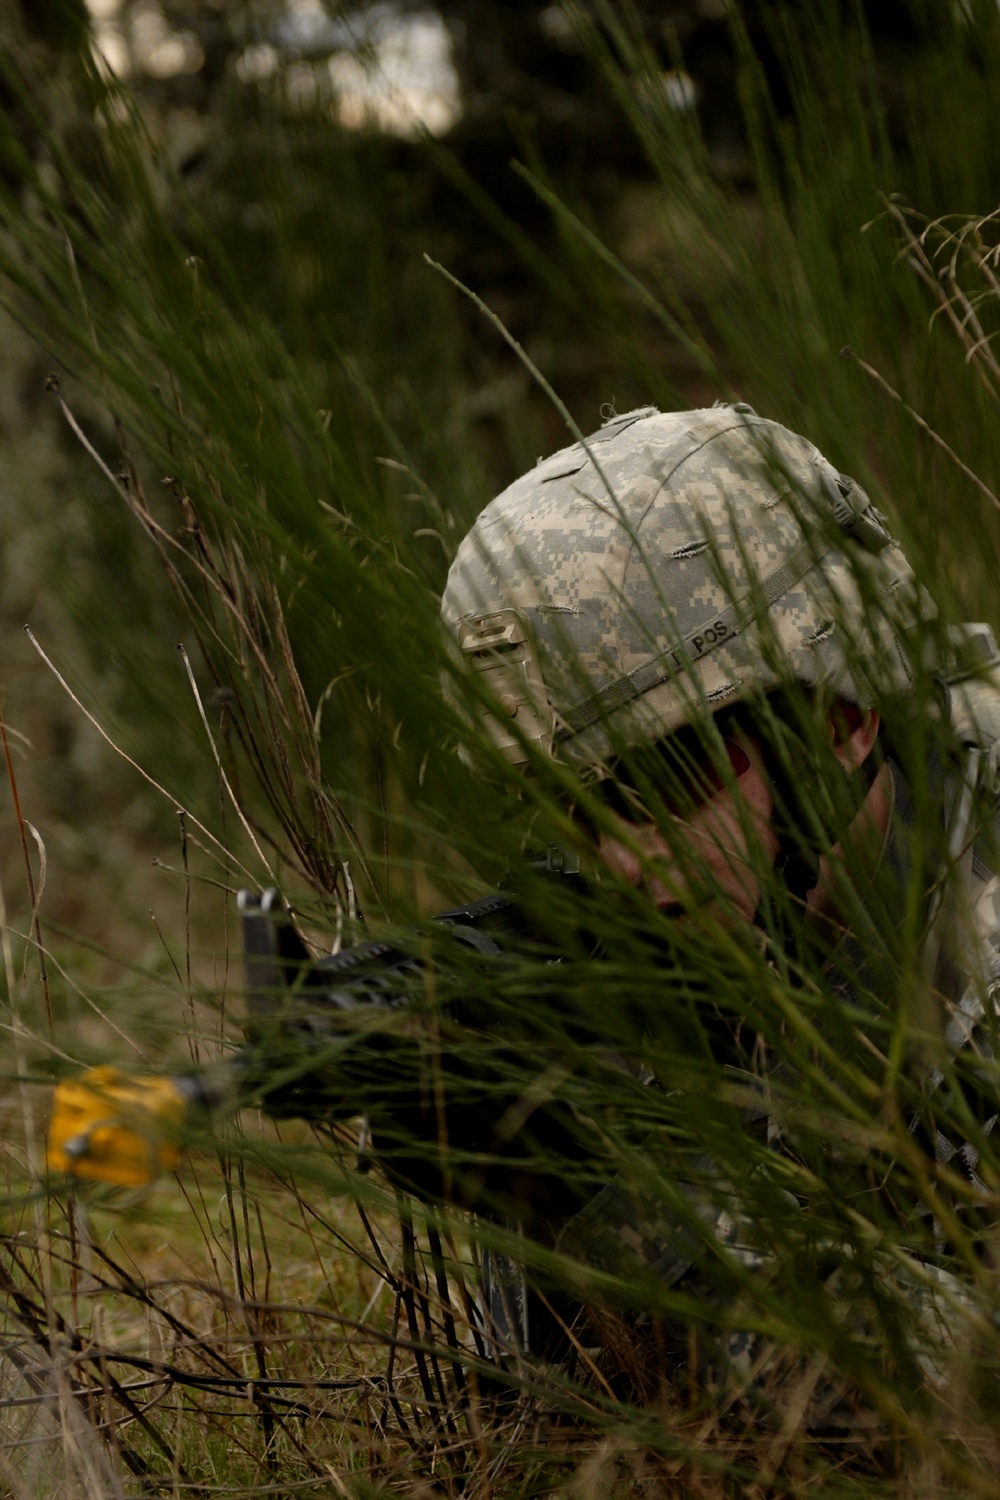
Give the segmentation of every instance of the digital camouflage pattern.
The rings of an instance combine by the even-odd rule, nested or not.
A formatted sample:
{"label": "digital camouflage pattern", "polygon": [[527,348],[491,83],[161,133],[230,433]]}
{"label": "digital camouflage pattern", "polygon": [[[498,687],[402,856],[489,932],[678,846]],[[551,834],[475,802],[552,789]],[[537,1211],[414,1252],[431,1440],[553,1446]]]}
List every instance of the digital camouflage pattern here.
{"label": "digital camouflage pattern", "polygon": [[868,706],[912,679],[900,632],[933,607],[917,589],[905,557],[861,487],[838,472],[803,438],[741,404],[667,414],[647,407],[610,421],[594,435],[551,456],[511,485],[484,510],[457,552],[444,595],[441,616],[465,658],[479,669],[493,701],[484,712],[488,731],[513,762],[525,762],[531,743],[599,773],[607,756],[791,678]]}
{"label": "digital camouflage pattern", "polygon": [[[640,1369],[647,1352],[660,1372],[665,1351],[679,1377],[730,1407],[740,1401],[760,1417],[781,1421],[791,1405],[812,1434],[854,1440],[878,1428],[870,1403],[823,1349],[792,1347],[757,1330],[752,1287],[771,1284],[778,1269],[773,1250],[762,1245],[756,1223],[740,1208],[739,1193],[711,1180],[710,1166],[701,1162],[698,1182],[665,1181],[666,1191],[645,1192],[635,1184],[611,1183],[565,1226],[556,1247],[581,1269],[580,1295],[587,1312],[577,1319],[576,1333],[608,1372]],[[824,1297],[841,1312],[842,1332],[859,1351],[867,1347],[876,1355],[884,1347],[886,1304],[896,1306],[915,1375],[941,1393],[954,1375],[956,1360],[967,1359],[990,1330],[996,1311],[967,1281],[940,1266],[901,1254],[880,1252],[857,1266],[846,1247],[813,1241],[809,1253],[818,1266]],[[486,1253],[483,1258],[483,1319],[492,1357],[505,1364],[538,1354],[533,1323],[536,1304],[522,1268],[508,1256]],[[608,1291],[596,1295],[585,1276],[594,1271],[621,1278],[634,1309],[637,1284],[648,1277],[653,1307],[662,1305],[663,1294],[675,1293],[686,1312],[634,1315]],[[808,1233],[808,1213],[802,1210],[802,1235]]]}
{"label": "digital camouflage pattern", "polygon": [[[793,679],[869,707],[910,689],[914,668],[902,637],[935,610],[868,497],[803,438],[739,405],[670,414],[646,408],[613,420],[591,437],[541,462],[488,505],[458,551],[443,599],[442,616],[465,662],[480,674],[485,730],[513,764],[526,764],[536,752],[562,755],[587,775],[606,775],[614,755]],[[704,1273],[706,1263],[731,1267],[733,1282],[772,1275],[774,1260],[740,1206],[738,1191],[714,1180],[712,1163],[703,1158],[687,1173],[672,1167],[652,1186],[613,1180],[560,1232],[557,1249],[580,1268],[582,1297],[588,1271],[634,1283],[645,1277],[706,1309],[697,1362],[703,1384],[767,1404],[807,1379],[810,1429],[863,1427],[873,1414],[814,1356],[783,1349],[743,1326],[726,1329],[726,1310],[739,1310]],[[993,1093],[997,993],[1000,989],[1000,885],[992,812],[1000,803],[1000,668],[990,633],[979,631],[974,669],[939,684],[942,715],[962,753],[939,787],[946,825],[945,859],[927,915],[923,977],[936,1005],[944,1053],[964,1048],[979,1059]],[[931,1385],[944,1381],[952,1348],[969,1346],[994,1315],[968,1283],[933,1264],[894,1256],[867,1267],[871,1283],[906,1309],[908,1350]],[[532,1348],[531,1298],[522,1270],[506,1256],[485,1257],[484,1315],[499,1357],[518,1357]],[[877,1343],[878,1313],[842,1247],[829,1247],[833,1291],[850,1310],[852,1340]],[[938,1160],[978,1187],[976,1150],[936,1129]],[[928,1115],[933,1128],[935,1091],[947,1089],[939,1071],[927,1078]],[[882,862],[894,864],[889,835]]]}
{"label": "digital camouflage pattern", "polygon": [[[689,1309],[693,1302],[703,1310],[695,1343],[698,1378],[706,1388],[746,1394],[756,1405],[778,1404],[788,1396],[789,1349],[753,1329],[752,1299],[738,1288],[771,1282],[777,1269],[774,1247],[763,1245],[756,1222],[742,1209],[738,1188],[723,1183],[705,1159],[692,1165],[693,1180],[671,1178],[657,1191],[646,1191],[635,1183],[611,1182],[562,1231],[557,1248],[585,1267],[623,1278],[633,1297],[637,1277],[648,1277],[658,1299],[674,1289]],[[882,1314],[871,1296],[898,1303],[909,1353],[923,1378],[934,1387],[946,1381],[954,1348],[964,1352],[991,1323],[996,1311],[968,1282],[939,1265],[900,1253],[876,1252],[865,1267],[855,1266],[847,1247],[813,1241],[808,1252],[819,1267],[826,1295],[841,1307],[854,1344],[882,1347]],[[870,1417],[849,1386],[828,1368],[809,1396],[808,1424],[811,1428],[850,1427]],[[784,1253],[808,1233],[808,1212],[786,1193],[792,1213]],[[690,1316],[674,1319],[678,1364],[691,1358]],[[795,1216],[800,1215],[801,1233],[796,1237]],[[727,1326],[747,1320],[751,1326]]]}
{"label": "digital camouflage pattern", "polygon": [[[696,1346],[697,1378],[704,1389],[738,1396],[755,1408],[779,1411],[812,1381],[801,1414],[812,1432],[855,1433],[872,1425],[872,1409],[820,1353],[797,1353],[745,1326],[727,1327],[727,1313],[742,1321],[750,1311],[733,1291],[746,1277],[771,1281],[777,1268],[773,1248],[764,1246],[752,1218],[742,1209],[739,1185],[723,1181],[707,1157],[685,1158],[667,1143],[650,1143],[650,1155],[665,1172],[662,1181],[612,1181],[561,1230],[557,1248],[583,1267],[628,1280],[652,1277],[659,1291],[674,1289],[687,1302],[705,1307],[695,1342],[678,1332],[678,1361],[683,1364]],[[945,796],[951,807],[951,841],[957,857],[942,875],[941,895],[928,922],[922,947],[944,1056],[963,1054],[966,1084],[978,1073],[981,1081],[980,1129],[989,1136],[996,1126],[1000,974],[1000,878],[996,875],[997,839],[992,814],[997,805],[996,771],[1000,753],[1000,672],[993,670],[948,687],[951,723],[966,756]],[[900,1253],[876,1252],[866,1269],[855,1268],[843,1246],[815,1244],[812,1253],[829,1258],[828,1291],[850,1321],[845,1330],[854,1345],[881,1348],[885,1304],[895,1305],[918,1377],[938,1391],[949,1384],[958,1362],[967,1361],[998,1315],[994,1296],[936,1263]],[[977,1148],[939,1123],[954,1116],[948,1101],[949,1082],[939,1068],[926,1076],[924,1117],[936,1159],[966,1185],[963,1213],[973,1211],[977,1201],[992,1222],[996,1192],[979,1177]],[[767,1118],[769,1091],[767,1074],[740,1076],[747,1097],[759,1094],[759,1106],[744,1109],[747,1129],[762,1129],[780,1151],[783,1123]],[[906,815],[899,810],[883,851],[883,863],[893,864],[893,844],[906,841]],[[965,801],[961,794],[963,776],[978,794]],[[728,1266],[730,1291],[720,1291],[720,1273]],[[833,984],[838,954],[834,950],[826,979]],[[808,1231],[808,1208],[802,1206],[802,1232]]]}

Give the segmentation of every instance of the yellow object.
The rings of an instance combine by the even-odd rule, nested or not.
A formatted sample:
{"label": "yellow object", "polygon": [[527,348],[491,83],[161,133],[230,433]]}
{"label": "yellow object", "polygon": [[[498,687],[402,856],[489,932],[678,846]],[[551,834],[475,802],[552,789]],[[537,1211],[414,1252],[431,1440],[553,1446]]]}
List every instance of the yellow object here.
{"label": "yellow object", "polygon": [[176,1139],[183,1125],[187,1101],[176,1079],[160,1076],[131,1076],[112,1065],[102,1065],[57,1085],[47,1151],[49,1169],[125,1187],[145,1186],[162,1172],[176,1169],[181,1150]]}

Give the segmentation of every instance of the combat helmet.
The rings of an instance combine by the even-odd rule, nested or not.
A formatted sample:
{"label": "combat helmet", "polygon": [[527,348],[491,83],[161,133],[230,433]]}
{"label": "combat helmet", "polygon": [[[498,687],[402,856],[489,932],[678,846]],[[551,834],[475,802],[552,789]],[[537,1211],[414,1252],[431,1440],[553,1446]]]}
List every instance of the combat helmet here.
{"label": "combat helmet", "polygon": [[649,406],[612,419],[593,435],[541,461],[485,507],[457,552],[442,600],[442,618],[463,660],[480,674],[482,718],[492,741],[515,766],[542,752],[564,759],[589,776],[603,776],[622,747],[660,739],[697,718],[795,681],[867,707],[909,687],[914,673],[905,640],[908,629],[935,611],[880,514],[858,483],[839,473],[810,442],[742,404],[663,413]]}

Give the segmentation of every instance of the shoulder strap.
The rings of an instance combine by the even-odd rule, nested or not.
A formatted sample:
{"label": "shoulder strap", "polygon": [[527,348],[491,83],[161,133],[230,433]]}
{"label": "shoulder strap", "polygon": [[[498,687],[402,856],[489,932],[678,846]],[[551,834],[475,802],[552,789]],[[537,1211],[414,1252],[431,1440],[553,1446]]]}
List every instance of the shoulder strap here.
{"label": "shoulder strap", "polygon": [[976,765],[979,828],[960,868],[966,883],[984,883],[1000,872],[1000,656],[991,629],[985,625],[966,625],[958,628],[966,656],[959,670],[942,676],[951,727],[957,742],[964,746]]}

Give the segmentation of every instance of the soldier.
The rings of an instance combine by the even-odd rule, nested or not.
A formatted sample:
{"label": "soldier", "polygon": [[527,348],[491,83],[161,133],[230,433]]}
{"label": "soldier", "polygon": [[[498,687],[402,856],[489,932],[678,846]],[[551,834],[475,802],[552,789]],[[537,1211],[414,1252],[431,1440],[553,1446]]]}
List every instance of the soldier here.
{"label": "soldier", "polygon": [[[986,626],[947,634],[876,507],[804,439],[738,405],[691,412],[634,411],[541,463],[486,507],[457,553],[441,608],[455,654],[455,692],[479,720],[467,752],[506,778],[533,832],[548,827],[542,867],[570,883],[571,900],[529,937],[526,969],[493,959],[522,942],[531,886],[451,912],[412,949],[376,940],[292,975],[292,993],[279,1005],[281,954],[294,956],[294,932],[276,944],[261,904],[248,904],[252,1043],[227,1070],[224,1093],[281,1114],[371,1117],[376,1154],[398,1183],[484,1214],[484,1327],[496,1360],[552,1357],[594,1342],[689,1365],[693,1330],[699,1379],[747,1386],[760,1402],[781,1362],[782,1288],[814,1317],[812,1354],[833,1348],[871,1395],[886,1349],[918,1380],[939,1378],[942,1328],[989,1329],[972,1284],[987,1267],[992,1198],[979,1164],[998,1110],[990,1040],[1000,968],[1000,914],[992,828],[1000,760],[1000,662]],[[85,1175],[109,1175],[95,1137],[69,1108],[49,1147],[52,1164]],[[856,1404],[837,1381],[817,1379],[809,1406],[811,1429],[852,1427]],[[187,1079],[165,1089],[177,1112],[194,1093],[213,1106],[213,1083]],[[785,1325],[789,1344],[803,1337],[793,1315]],[[428,951],[442,955],[428,986]]]}
{"label": "soldier", "polygon": [[[947,638],[883,517],[856,483],[835,470],[808,441],[740,404],[690,412],[633,411],[540,463],[486,507],[459,549],[444,593],[442,617],[475,684],[483,737],[507,763],[522,799],[541,801],[554,776],[573,825],[563,836],[598,877],[638,891],[690,959],[699,931],[711,943],[744,929],[757,956],[803,994],[818,986],[815,1045],[882,1054],[896,1022],[905,1022],[913,1105],[901,1129],[938,1168],[949,1164],[965,1202],[989,1196],[977,1173],[978,1153],[997,1116],[988,1038],[1000,961],[992,832],[1000,725],[1000,673],[990,632],[973,626]],[[774,1262],[723,1164],[662,1142],[657,1182],[615,1179],[555,1230],[558,1248],[582,1265],[705,1302],[708,1320],[723,1321],[742,1271],[775,1276]],[[775,1094],[803,1087],[790,1048],[781,1057],[752,1021],[705,999],[699,1021],[718,1067],[741,1087],[743,1123],[784,1160],[804,1162]],[[925,1372],[935,1369],[943,1285],[953,1307],[971,1307],[966,1289],[926,1253],[882,1276],[915,1314],[907,1345]],[[513,1259],[486,1257],[489,1309],[503,1341],[532,1346],[532,1289]],[[844,1202],[880,1195],[895,1216],[925,1227],[931,1210],[886,1182],[843,1152]],[[710,1339],[701,1367],[715,1380],[768,1369],[768,1360],[750,1335]],[[844,1395],[827,1384],[814,1400],[813,1427],[844,1421]],[[941,1083],[960,1045],[962,1082]],[[729,1260],[729,1290],[704,1267]],[[871,1310],[855,1324],[859,1344],[871,1337]],[[925,1241],[943,1251],[946,1236],[939,1224]],[[908,953],[901,934],[919,933]]]}

